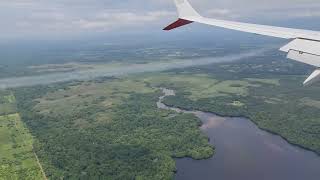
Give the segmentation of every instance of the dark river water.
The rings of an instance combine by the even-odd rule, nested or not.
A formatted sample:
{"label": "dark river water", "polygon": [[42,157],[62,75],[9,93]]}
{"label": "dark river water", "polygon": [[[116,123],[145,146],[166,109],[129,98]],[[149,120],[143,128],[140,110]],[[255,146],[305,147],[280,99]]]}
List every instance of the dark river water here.
{"label": "dark river water", "polygon": [[167,89],[163,89],[165,96],[161,97],[158,103],[158,108],[171,109],[179,112],[192,113],[202,120],[203,124],[201,128],[204,133],[208,135],[211,144],[215,145],[216,149],[215,155],[211,158],[206,160],[195,160],[188,158],[176,159],[177,171],[175,178],[177,180],[267,180],[320,180],[320,157],[314,153],[290,144],[280,137],[269,133],[260,129],[253,123],[249,120],[244,118],[236,118],[220,117],[211,113],[185,111],[178,109],[168,107],[161,103],[163,98],[167,96],[174,95],[173,91]]}

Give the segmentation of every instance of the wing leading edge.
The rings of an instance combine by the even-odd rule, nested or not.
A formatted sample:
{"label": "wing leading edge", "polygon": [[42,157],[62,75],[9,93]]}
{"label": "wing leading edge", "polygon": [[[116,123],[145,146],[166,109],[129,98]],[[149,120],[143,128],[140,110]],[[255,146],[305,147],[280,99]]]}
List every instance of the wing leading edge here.
{"label": "wing leading edge", "polygon": [[317,67],[317,70],[308,77],[304,84],[304,85],[308,85],[317,81],[320,80],[320,32],[307,30],[287,28],[253,24],[230,21],[213,19],[209,18],[203,17],[196,12],[187,0],[174,0],[178,10],[179,16],[179,20],[163,29],[166,30],[171,30],[181,26],[196,22],[209,25],[240,31],[262,35],[275,37],[280,38],[289,39],[293,39],[290,43],[280,49],[280,50],[288,53],[288,58],[304,63],[312,65]]}

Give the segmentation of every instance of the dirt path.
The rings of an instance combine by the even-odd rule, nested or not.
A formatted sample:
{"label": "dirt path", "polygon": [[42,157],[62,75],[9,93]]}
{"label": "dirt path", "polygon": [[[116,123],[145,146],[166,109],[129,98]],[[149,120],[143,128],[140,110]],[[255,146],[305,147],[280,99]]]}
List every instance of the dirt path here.
{"label": "dirt path", "polygon": [[39,166],[43,176],[44,180],[48,180],[46,175],[40,162],[36,153],[33,151],[33,153],[36,159],[38,166]]}

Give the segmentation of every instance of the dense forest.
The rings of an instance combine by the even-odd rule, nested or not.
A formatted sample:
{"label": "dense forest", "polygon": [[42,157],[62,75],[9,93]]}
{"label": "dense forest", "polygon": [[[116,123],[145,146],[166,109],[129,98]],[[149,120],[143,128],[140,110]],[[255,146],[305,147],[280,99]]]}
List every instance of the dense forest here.
{"label": "dense forest", "polygon": [[49,179],[122,179],[172,179],[175,169],[175,163],[173,158],[188,157],[199,159],[207,158],[213,155],[213,147],[208,144],[208,139],[198,128],[201,122],[192,115],[178,114],[174,112],[157,109],[156,104],[161,91],[148,87],[144,83],[132,80],[114,79],[107,79],[88,82],[78,82],[16,89],[14,93],[17,99],[18,107],[22,120],[26,123],[32,134],[37,140],[34,145],[37,154]]}

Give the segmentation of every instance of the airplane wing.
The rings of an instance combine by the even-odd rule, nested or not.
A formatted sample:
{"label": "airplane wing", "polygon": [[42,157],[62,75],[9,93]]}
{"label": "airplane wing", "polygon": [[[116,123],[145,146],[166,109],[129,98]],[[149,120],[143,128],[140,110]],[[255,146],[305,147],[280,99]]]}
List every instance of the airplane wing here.
{"label": "airplane wing", "polygon": [[193,8],[187,0],[174,0],[179,14],[179,19],[165,28],[163,29],[168,31],[194,22],[235,30],[262,35],[275,37],[279,38],[290,39],[292,42],[279,49],[287,53],[288,53],[287,58],[295,60],[304,63],[312,65],[318,67],[307,79],[304,83],[304,85],[308,85],[320,80],[320,32],[307,30],[287,28],[253,24],[230,21],[213,19],[204,17],[198,14]]}

